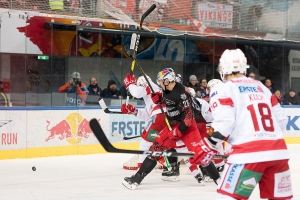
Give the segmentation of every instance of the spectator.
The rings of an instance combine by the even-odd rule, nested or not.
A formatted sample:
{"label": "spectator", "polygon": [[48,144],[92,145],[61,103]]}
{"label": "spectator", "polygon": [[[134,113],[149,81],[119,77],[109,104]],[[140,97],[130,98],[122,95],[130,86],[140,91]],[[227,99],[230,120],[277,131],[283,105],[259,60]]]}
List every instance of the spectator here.
{"label": "spectator", "polygon": [[297,96],[295,90],[291,88],[289,91],[289,93],[287,93],[284,97],[284,105],[300,105],[300,103],[299,96]]}
{"label": "spectator", "polygon": [[189,81],[186,86],[191,88],[194,89],[195,93],[196,91],[196,97],[199,97],[199,99],[201,94],[200,91],[200,85],[199,85],[197,77],[195,75],[191,75],[189,78]]}
{"label": "spectator", "polygon": [[123,99],[127,99],[127,95],[129,95],[129,99],[138,99],[140,98],[136,98],[131,95],[129,91],[128,93],[127,90],[124,84],[123,86],[121,86],[120,90],[120,94],[119,98]]}
{"label": "spectator", "polygon": [[89,91],[88,90],[85,84],[79,80],[81,79],[80,74],[79,72],[73,72],[69,81],[69,82],[59,88],[59,92],[63,93],[67,93],[66,104],[68,106],[85,106],[86,104],[86,97]]}
{"label": "spectator", "polygon": [[89,93],[89,95],[96,95],[100,96],[100,95],[102,91],[100,87],[98,85],[97,79],[94,77],[93,76],[90,80],[90,84],[87,89],[88,89]]}
{"label": "spectator", "polygon": [[4,92],[4,88],[3,90],[4,86],[4,85],[2,81],[0,81],[0,106],[8,106],[8,99],[5,93]]}
{"label": "spectator", "polygon": [[94,104],[98,104],[99,98],[100,100],[102,90],[101,89],[98,85],[97,79],[94,77],[93,76],[90,80],[90,84],[87,89],[88,89],[89,93],[89,95],[87,97],[87,103]]}
{"label": "spectator", "polygon": [[278,101],[279,104],[282,105],[284,104],[284,98],[281,94],[280,90],[279,89],[275,90],[275,91],[273,95]]}
{"label": "spectator", "polygon": [[255,73],[251,72],[250,72],[248,76],[250,78],[254,79],[255,81],[256,77]]}
{"label": "spectator", "polygon": [[109,80],[108,83],[107,89],[106,87],[102,92],[101,96],[105,98],[117,98],[122,99],[122,98],[121,94],[119,90],[117,90],[116,83],[114,80]]}
{"label": "spectator", "polygon": [[200,98],[208,98],[209,96],[207,88],[207,80],[205,79],[201,79],[200,84]]}
{"label": "spectator", "polygon": [[270,90],[273,95],[274,92],[272,86],[272,81],[270,79],[266,79],[264,83],[265,86]]}

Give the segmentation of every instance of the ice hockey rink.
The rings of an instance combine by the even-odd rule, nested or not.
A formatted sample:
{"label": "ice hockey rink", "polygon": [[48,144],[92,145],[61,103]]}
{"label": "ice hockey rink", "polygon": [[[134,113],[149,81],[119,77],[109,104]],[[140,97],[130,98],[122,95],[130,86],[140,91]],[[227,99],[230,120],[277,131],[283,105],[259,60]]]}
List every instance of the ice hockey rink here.
{"label": "ice hockey rink", "polygon": [[[21,199],[23,200],[40,199],[123,199],[133,200],[138,199],[167,199],[171,200],[180,199],[195,199],[208,200],[215,199],[216,195],[216,185],[211,181],[204,186],[200,186],[192,175],[187,174],[187,168],[182,165],[180,178],[180,182],[166,182],[161,179],[161,170],[155,170],[145,178],[141,185],[135,190],[128,190],[121,184],[124,177],[133,175],[134,171],[122,170],[122,163],[133,157],[129,154],[100,154],[73,156],[50,157],[29,159],[0,160],[0,200],[13,199]],[[299,153],[300,145],[289,145],[291,158],[289,163],[291,168],[294,199],[300,199],[300,155]],[[260,199],[257,186],[250,199],[255,200]],[[36,171],[32,171],[32,166],[36,166]]]}

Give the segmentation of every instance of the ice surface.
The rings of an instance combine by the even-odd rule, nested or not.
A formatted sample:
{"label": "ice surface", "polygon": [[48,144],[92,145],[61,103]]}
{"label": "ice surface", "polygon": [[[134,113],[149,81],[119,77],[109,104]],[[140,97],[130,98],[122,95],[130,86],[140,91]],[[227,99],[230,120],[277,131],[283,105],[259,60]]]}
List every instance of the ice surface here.
{"label": "ice surface", "polygon": [[[4,160],[0,161],[0,199],[4,200],[9,199],[31,199],[84,199],[129,199],[127,200],[166,199],[172,200],[179,199],[188,199],[211,200],[216,198],[216,186],[213,182],[208,183],[204,186],[200,186],[192,175],[188,174],[185,166],[181,168],[180,182],[166,182],[161,180],[161,170],[155,170],[145,178],[141,185],[134,191],[126,189],[122,184],[123,177],[133,175],[135,171],[125,170],[122,169],[122,164],[133,156],[129,154],[95,154],[91,155],[69,156],[28,159],[22,159]],[[291,157],[289,164],[291,169],[294,199],[300,199],[300,152],[299,154],[300,145],[289,145]],[[259,199],[259,193],[257,186],[250,199],[255,200]],[[36,166],[36,171],[32,171],[32,166]]]}

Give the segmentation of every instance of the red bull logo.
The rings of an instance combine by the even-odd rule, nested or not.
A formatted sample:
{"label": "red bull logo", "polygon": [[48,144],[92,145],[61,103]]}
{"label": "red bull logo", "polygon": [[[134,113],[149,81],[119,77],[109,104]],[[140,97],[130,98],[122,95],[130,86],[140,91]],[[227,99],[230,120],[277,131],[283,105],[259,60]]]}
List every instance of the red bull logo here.
{"label": "red bull logo", "polygon": [[89,125],[89,121],[81,116],[80,114],[76,113],[72,113],[66,117],[67,118],[63,120],[55,125],[51,127],[51,122],[47,120],[47,124],[46,128],[50,133],[50,135],[44,140],[47,142],[52,139],[57,138],[61,140],[65,140],[71,144],[77,144],[84,138],[88,138],[90,134],[94,134],[93,133]]}

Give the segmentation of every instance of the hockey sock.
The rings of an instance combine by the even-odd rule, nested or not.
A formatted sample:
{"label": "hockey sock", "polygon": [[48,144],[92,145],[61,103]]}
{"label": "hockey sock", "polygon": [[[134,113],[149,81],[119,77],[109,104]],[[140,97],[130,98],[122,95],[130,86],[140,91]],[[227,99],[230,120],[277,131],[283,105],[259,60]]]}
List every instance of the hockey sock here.
{"label": "hockey sock", "polygon": [[[178,161],[178,157],[169,157],[167,158],[170,164],[175,163],[179,162]],[[177,152],[176,151],[175,149],[171,149],[167,151],[173,152]]]}
{"label": "hockey sock", "polygon": [[220,175],[218,171],[213,162],[211,162],[208,166],[204,167],[203,167],[210,177],[211,179],[216,180],[220,178]]}
{"label": "hockey sock", "polygon": [[144,173],[149,174],[155,167],[157,163],[157,161],[149,158],[150,157],[146,157],[146,159],[145,159],[137,173],[141,174]]}

